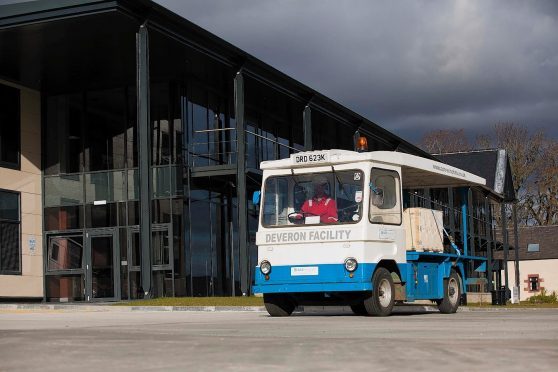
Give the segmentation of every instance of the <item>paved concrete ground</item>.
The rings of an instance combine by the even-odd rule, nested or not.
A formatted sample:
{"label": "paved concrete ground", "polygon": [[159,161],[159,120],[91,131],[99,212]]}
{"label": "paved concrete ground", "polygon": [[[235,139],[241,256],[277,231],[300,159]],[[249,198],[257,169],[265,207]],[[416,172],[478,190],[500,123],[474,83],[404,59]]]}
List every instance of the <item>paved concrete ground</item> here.
{"label": "paved concrete ground", "polygon": [[79,312],[8,310],[0,310],[0,371],[64,371],[68,370],[91,371],[133,370],[138,371],[160,370],[205,371],[261,370],[265,371],[312,370],[370,370],[442,370],[447,371],[476,370],[556,370],[558,363],[558,313],[557,309],[537,310],[476,311],[447,315],[437,313],[401,314],[386,318],[359,317],[340,313],[316,313],[295,315],[289,318],[271,318],[260,312]]}

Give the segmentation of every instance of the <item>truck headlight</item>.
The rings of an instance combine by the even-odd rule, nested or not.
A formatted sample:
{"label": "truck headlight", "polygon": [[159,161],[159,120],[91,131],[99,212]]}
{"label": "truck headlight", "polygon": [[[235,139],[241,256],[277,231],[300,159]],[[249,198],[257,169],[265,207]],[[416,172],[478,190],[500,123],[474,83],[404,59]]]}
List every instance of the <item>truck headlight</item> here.
{"label": "truck headlight", "polygon": [[344,265],[346,270],[350,272],[354,272],[357,268],[358,267],[358,263],[356,259],[351,257],[350,257],[346,259],[345,258]]}
{"label": "truck headlight", "polygon": [[269,261],[265,260],[260,263],[260,269],[262,273],[262,274],[267,275],[271,272],[271,265]]}

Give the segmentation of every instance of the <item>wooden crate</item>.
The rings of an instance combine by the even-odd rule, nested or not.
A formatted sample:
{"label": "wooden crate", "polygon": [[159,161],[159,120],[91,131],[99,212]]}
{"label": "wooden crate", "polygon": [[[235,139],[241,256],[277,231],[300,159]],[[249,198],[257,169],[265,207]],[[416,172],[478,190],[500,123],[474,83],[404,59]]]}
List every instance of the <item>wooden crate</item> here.
{"label": "wooden crate", "polygon": [[405,229],[406,237],[406,249],[408,250],[421,252],[426,251],[439,252],[443,252],[443,215],[442,211],[428,209],[426,208],[406,208],[403,213],[403,225]]}

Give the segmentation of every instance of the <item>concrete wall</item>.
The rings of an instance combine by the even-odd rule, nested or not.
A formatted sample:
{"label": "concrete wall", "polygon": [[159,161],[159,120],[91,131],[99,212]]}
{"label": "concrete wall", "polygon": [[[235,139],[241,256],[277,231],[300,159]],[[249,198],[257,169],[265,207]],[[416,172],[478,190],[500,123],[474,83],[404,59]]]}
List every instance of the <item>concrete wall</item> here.
{"label": "concrete wall", "polygon": [[[21,275],[0,275],[0,297],[43,297],[43,259],[42,228],[41,177],[41,106],[40,93],[18,86],[14,86],[20,90],[21,114],[21,170],[8,169],[0,167],[0,188],[21,192],[21,244],[22,258]],[[29,246],[32,239],[36,241],[34,250]],[[0,81],[0,84],[13,86],[15,85]]]}
{"label": "concrete wall", "polygon": [[[520,300],[525,300],[534,295],[540,294],[542,292],[528,292],[528,283],[527,283],[529,275],[534,275],[538,274],[541,288],[543,288],[549,293],[555,290],[558,294],[558,259],[551,259],[547,260],[525,260],[519,262],[520,280]],[[508,262],[508,276],[510,288],[511,287],[515,286],[515,269],[514,262]],[[502,271],[502,277],[504,274]]]}

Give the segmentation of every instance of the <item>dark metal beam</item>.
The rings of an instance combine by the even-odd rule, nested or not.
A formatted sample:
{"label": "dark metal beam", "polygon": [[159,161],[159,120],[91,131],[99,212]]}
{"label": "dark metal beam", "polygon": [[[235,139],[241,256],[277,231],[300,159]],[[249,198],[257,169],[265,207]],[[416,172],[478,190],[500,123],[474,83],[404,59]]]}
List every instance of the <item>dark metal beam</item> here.
{"label": "dark metal beam", "polygon": [[456,237],[455,230],[455,209],[453,193],[453,187],[448,187],[448,204],[450,208],[449,220],[450,228],[450,234],[454,240],[455,242],[455,235]]}
{"label": "dark metal beam", "polygon": [[303,121],[304,143],[304,147],[305,151],[310,151],[313,149],[312,138],[312,129],[311,110],[310,106],[306,105],[303,111]]}
{"label": "dark metal beam", "polygon": [[475,236],[476,238],[475,229],[473,213],[474,215],[473,199],[472,190],[470,187],[467,194],[468,211],[469,225],[469,234],[470,238],[469,245],[469,254],[473,256],[476,254],[476,251]]}
{"label": "dark metal beam", "polygon": [[506,204],[506,203],[502,201],[501,206],[501,225],[503,242],[504,258],[503,256],[504,266],[504,272],[505,278],[504,276],[505,289],[507,293],[509,287],[508,276],[508,262],[509,246],[507,228]]}
{"label": "dark metal beam", "polygon": [[242,71],[239,71],[234,80],[234,97],[236,121],[237,159],[237,190],[238,212],[238,223],[240,266],[240,277],[241,291],[243,295],[248,295],[250,282],[249,273],[249,265],[250,257],[248,249],[248,227],[247,214],[246,161],[246,139],[244,113],[244,80]]}
{"label": "dark metal beam", "polygon": [[467,200],[468,194],[468,188],[460,188],[459,191],[460,191],[461,211],[461,227],[462,225],[461,231],[464,255],[469,255],[468,244],[468,222],[467,218],[468,210]]}
{"label": "dark metal beam", "polygon": [[513,213],[512,215],[514,227],[514,233],[515,263],[515,286],[518,290],[518,294],[520,293],[519,288],[520,283],[519,260],[519,252],[520,246],[519,248],[518,232],[517,209],[517,204],[518,203],[514,202],[513,207]]}
{"label": "dark metal beam", "polygon": [[493,285],[492,281],[493,277],[492,264],[493,266],[492,259],[493,255],[492,254],[493,245],[492,234],[492,227],[490,222],[492,217],[490,211],[489,198],[485,196],[485,200],[484,204],[485,208],[485,222],[486,234],[485,239],[486,237],[487,253],[487,273],[486,271],[488,282],[488,287],[487,289],[489,292],[493,290]]}
{"label": "dark metal beam", "polygon": [[149,44],[148,31],[145,24],[140,27],[136,37],[137,63],[137,114],[138,136],[139,169],[140,197],[140,245],[142,254],[141,257],[141,282],[145,298],[151,297],[151,280],[152,276],[151,267],[151,182],[152,176],[150,170],[150,156],[151,152],[150,141],[150,128],[149,107],[150,103],[149,88]]}

